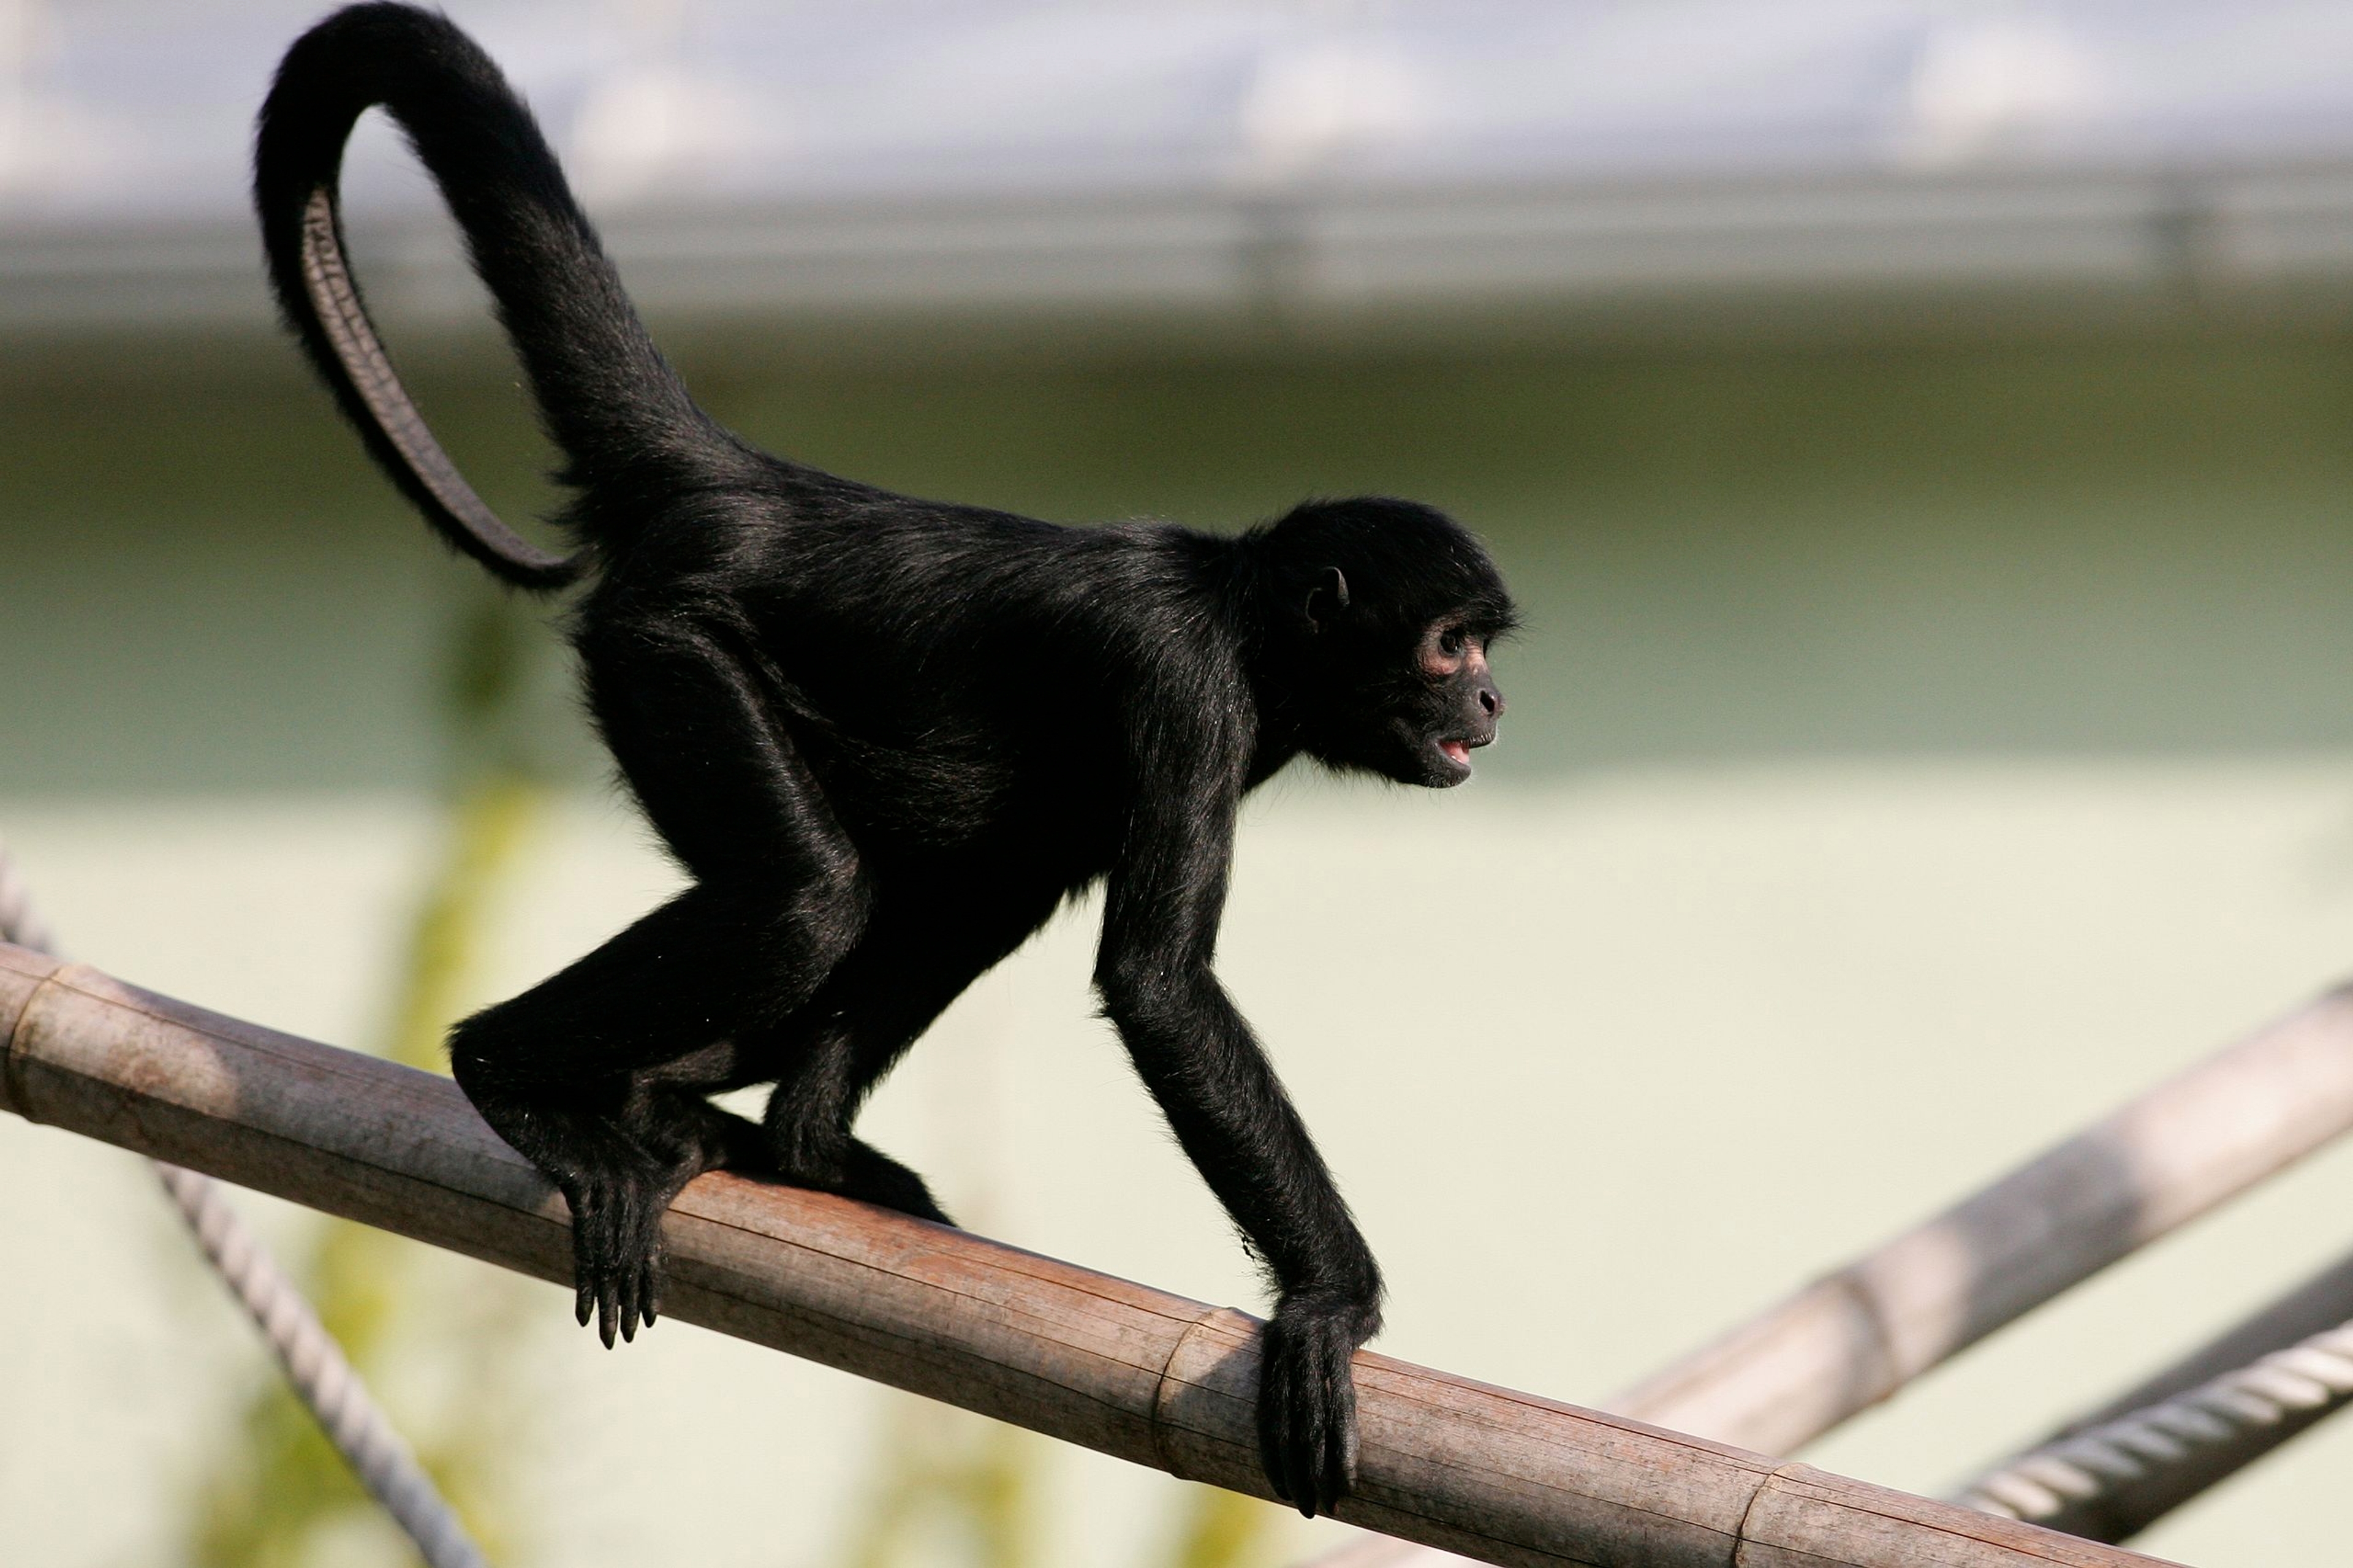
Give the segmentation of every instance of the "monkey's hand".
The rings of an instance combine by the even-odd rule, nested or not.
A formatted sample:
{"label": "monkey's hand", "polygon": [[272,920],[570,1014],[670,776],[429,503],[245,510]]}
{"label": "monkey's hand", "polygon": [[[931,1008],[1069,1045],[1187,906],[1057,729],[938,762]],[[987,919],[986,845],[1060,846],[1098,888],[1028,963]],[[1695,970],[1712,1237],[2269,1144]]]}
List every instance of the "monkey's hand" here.
{"label": "monkey's hand", "polygon": [[1262,1465],[1276,1495],[1309,1518],[1330,1510],[1355,1485],[1357,1458],[1357,1436],[1351,1356],[1380,1326],[1377,1304],[1332,1291],[1309,1289],[1284,1292],[1261,1333],[1258,1420]]}

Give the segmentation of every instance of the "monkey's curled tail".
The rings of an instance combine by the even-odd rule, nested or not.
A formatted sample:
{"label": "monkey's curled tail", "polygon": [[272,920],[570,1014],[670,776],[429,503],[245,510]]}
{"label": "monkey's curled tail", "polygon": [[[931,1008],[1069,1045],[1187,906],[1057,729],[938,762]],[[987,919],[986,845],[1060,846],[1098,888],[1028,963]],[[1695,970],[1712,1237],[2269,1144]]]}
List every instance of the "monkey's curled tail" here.
{"label": "monkey's curled tail", "polygon": [[[531,113],[488,56],[448,18],[404,4],[353,5],[320,23],[290,48],[259,118],[255,195],[272,283],[284,313],[376,461],[445,540],[509,582],[533,589],[554,589],[580,576],[584,557],[549,555],[519,538],[476,495],[440,447],[393,369],[359,295],[342,235],[337,186],[345,142],[360,114],[380,105],[399,123],[442,192],[520,354],[548,433],[566,458],[565,480],[626,493],[658,485],[728,442],[694,405],[645,330]],[[596,518],[571,520],[600,544]]]}

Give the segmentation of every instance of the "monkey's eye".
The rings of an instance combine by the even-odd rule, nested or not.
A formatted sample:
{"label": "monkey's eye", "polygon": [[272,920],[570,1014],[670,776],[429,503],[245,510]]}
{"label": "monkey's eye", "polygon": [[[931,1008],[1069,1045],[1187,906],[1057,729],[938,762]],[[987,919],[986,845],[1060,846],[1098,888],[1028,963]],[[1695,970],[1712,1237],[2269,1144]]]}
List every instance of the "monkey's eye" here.
{"label": "monkey's eye", "polygon": [[1464,648],[1464,636],[1460,628],[1448,628],[1440,635],[1437,645],[1440,652],[1450,658],[1460,656]]}

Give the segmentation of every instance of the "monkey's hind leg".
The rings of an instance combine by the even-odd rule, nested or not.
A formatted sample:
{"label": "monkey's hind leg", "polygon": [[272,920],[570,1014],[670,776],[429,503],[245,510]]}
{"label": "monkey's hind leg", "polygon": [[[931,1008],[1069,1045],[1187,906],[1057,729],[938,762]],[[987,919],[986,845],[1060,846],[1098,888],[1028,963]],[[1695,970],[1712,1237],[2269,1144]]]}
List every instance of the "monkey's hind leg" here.
{"label": "monkey's hind leg", "polygon": [[772,1164],[758,1127],[704,1102],[702,1093],[747,1081],[720,1005],[730,981],[757,964],[744,934],[754,927],[725,900],[699,887],[688,891],[538,987],[464,1020],[451,1034],[452,1066],[459,1083],[487,1122],[562,1190],[572,1213],[577,1314],[584,1324],[593,1318],[607,1346],[655,1321],[660,1305],[661,1215],[686,1184],[711,1168],[764,1169]]}
{"label": "monkey's hind leg", "polygon": [[937,1223],[953,1225],[920,1173],[855,1135],[853,1124],[863,1101],[913,1044],[978,975],[1007,956],[1055,907],[1050,888],[1021,898],[992,884],[993,903],[963,883],[944,879],[885,888],[862,939],[778,1039],[775,1056],[779,1068],[762,1126],[777,1180],[868,1202]]}
{"label": "monkey's hind leg", "polygon": [[697,879],[695,886],[546,983],[461,1025],[451,1038],[458,1080],[491,1125],[564,1191],[573,1211],[578,1309],[608,1345],[653,1320],[659,1306],[661,1215],[688,1180],[719,1163],[775,1167],[756,1130],[702,1103],[702,1094],[776,1077],[765,1042],[803,1006],[863,933],[871,902],[868,874],[753,670],[737,654],[742,629],[671,609],[629,611],[591,599],[578,639],[593,709],[616,758],[663,838]]}

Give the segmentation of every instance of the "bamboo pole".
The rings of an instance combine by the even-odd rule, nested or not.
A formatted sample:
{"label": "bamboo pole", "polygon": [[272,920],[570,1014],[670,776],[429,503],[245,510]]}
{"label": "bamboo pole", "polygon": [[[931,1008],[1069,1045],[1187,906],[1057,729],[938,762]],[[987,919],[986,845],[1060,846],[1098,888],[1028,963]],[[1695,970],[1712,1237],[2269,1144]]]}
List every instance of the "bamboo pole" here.
{"label": "bamboo pole", "polygon": [[[830,1196],[713,1174],[691,1185],[667,1219],[672,1315],[1184,1477],[1266,1497],[1253,1432],[1256,1320]],[[447,1079],[294,1038],[139,991],[91,970],[0,946],[0,1108],[552,1280],[569,1275],[567,1221],[561,1198],[482,1124]],[[1339,1516],[1365,1527],[1497,1563],[1662,1568],[2116,1568],[2156,1560],[1360,1352],[1356,1363],[1363,1432],[1360,1484]]]}

